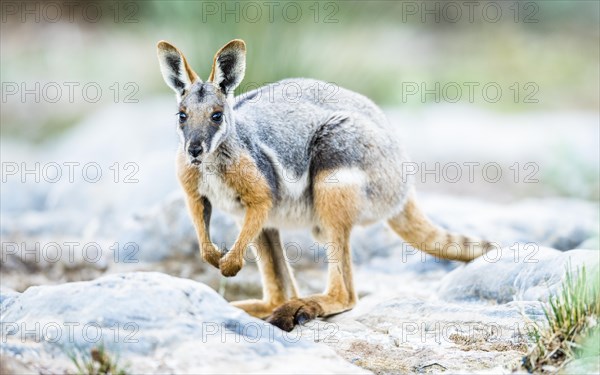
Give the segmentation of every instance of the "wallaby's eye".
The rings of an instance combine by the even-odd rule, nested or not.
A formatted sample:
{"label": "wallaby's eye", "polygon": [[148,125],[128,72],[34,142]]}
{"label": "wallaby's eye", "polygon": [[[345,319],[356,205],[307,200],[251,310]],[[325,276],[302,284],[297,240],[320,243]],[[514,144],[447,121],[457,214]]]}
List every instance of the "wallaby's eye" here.
{"label": "wallaby's eye", "polygon": [[178,118],[180,123],[184,123],[187,119],[187,114],[183,112],[181,112],[181,111],[177,113]]}
{"label": "wallaby's eye", "polygon": [[222,122],[223,113],[221,112],[214,112],[211,116],[211,120],[216,123],[219,124]]}

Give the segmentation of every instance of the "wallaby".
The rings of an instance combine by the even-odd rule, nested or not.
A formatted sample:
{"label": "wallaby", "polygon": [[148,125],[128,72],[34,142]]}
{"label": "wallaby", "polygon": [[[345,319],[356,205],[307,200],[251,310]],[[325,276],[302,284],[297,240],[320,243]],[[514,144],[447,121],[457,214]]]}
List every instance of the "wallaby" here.
{"label": "wallaby", "polygon": [[[349,238],[353,226],[370,224],[384,220],[406,241],[415,247],[440,258],[468,261],[480,256],[492,245],[488,242],[450,233],[431,223],[418,207],[409,176],[403,175],[402,164],[408,160],[393,129],[380,109],[369,98],[339,87],[333,98],[326,83],[309,79],[288,79],[267,85],[234,98],[234,91],[245,76],[246,46],[242,40],[232,40],[214,55],[212,70],[206,82],[201,80],[178,49],[165,41],[158,42],[158,55],[163,79],[176,93],[178,106],[177,127],[181,142],[177,154],[177,172],[197,234],[202,258],[219,269],[224,276],[234,276],[243,267],[243,256],[249,244],[255,250],[263,284],[263,300],[233,301],[234,305],[287,331],[308,320],[350,310],[357,300],[353,282]],[[317,240],[327,243],[328,279],[325,293],[299,298],[293,275],[282,248],[278,230],[284,227],[310,227]],[[229,252],[220,251],[210,238],[209,227],[212,205],[234,215],[241,223],[240,234]],[[290,87],[298,92],[291,96]]]}

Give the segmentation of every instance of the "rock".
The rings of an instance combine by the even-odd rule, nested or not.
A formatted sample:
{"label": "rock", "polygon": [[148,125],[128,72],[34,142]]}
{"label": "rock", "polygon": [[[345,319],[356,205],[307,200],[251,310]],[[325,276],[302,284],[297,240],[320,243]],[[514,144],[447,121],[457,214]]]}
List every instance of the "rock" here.
{"label": "rock", "polygon": [[583,265],[587,266],[588,271],[598,266],[599,254],[597,250],[574,250],[565,252],[543,247],[537,247],[525,244],[519,244],[519,246],[494,250],[466,265],[458,268],[446,275],[441,282],[441,287],[438,294],[441,299],[447,301],[463,301],[467,300],[490,301],[497,303],[507,303],[514,300],[525,301],[533,301],[544,300],[559,287],[566,271],[569,267],[574,272]]}
{"label": "rock", "polygon": [[2,214],[2,225],[0,229],[0,233],[5,238],[10,238],[19,241],[25,239],[29,239],[44,236],[81,236],[89,222],[81,222],[81,211],[65,210],[60,210],[61,213],[45,211],[27,211],[23,212],[18,215],[8,214]]}
{"label": "rock", "polygon": [[19,293],[9,288],[5,287],[0,287],[0,304],[1,308],[0,312],[7,306],[9,305],[10,301],[19,295]]}
{"label": "rock", "polygon": [[[169,195],[164,202],[141,215],[137,215],[126,222],[118,231],[116,235],[120,243],[134,243],[138,250],[136,258],[142,261],[157,262],[175,254],[190,254],[197,253],[199,248],[194,227],[188,213],[182,192],[176,191]],[[212,240],[222,248],[231,246],[237,237],[238,230],[232,217],[217,211],[212,216],[211,224]],[[127,252],[122,252],[124,257],[131,255]],[[110,231],[105,231],[104,235],[111,235]],[[99,233],[92,236],[103,235]]]}
{"label": "rock", "polygon": [[34,369],[33,366],[29,366],[25,364],[16,358],[0,354],[0,374],[7,375],[20,374],[18,375],[31,374],[39,374],[39,372]]}
{"label": "rock", "polygon": [[498,306],[475,304],[457,304],[424,300],[413,298],[393,298],[374,306],[370,311],[349,317],[343,314],[324,322],[315,322],[298,329],[308,338],[317,336],[350,362],[376,373],[418,373],[429,372],[468,373],[488,371],[494,373],[505,372],[512,367],[517,366],[526,349],[526,318],[539,319],[543,316],[539,304],[510,304]]}
{"label": "rock", "polygon": [[[34,287],[21,294],[3,287],[0,292],[3,346],[0,371],[58,373],[75,371],[65,352],[78,351],[85,353],[102,342],[132,372],[156,373],[243,372],[356,372],[361,370],[338,358],[378,373],[479,372],[505,372],[518,365],[526,344],[527,325],[544,318],[539,301],[559,286],[569,259],[572,266],[597,264],[597,252],[569,249],[598,249],[598,202],[550,198],[514,200],[518,197],[564,195],[598,200],[598,144],[596,116],[570,114],[502,117],[492,114],[439,107],[425,115],[406,112],[391,113],[391,123],[401,124],[413,160],[426,163],[428,170],[436,163],[496,160],[505,174],[499,183],[481,182],[481,168],[475,182],[435,184],[429,179],[417,190],[422,207],[435,222],[452,231],[482,237],[505,245],[497,262],[493,252],[469,264],[437,260],[406,245],[384,225],[356,228],[352,235],[356,290],[361,298],[354,310],[300,327],[288,335],[231,307],[221,297],[203,284],[155,273],[129,273],[138,269],[157,270],[203,281],[232,299],[260,296],[259,276],[251,260],[236,278],[224,282],[217,270],[202,263],[197,254],[198,244],[174,171],[175,136],[170,97],[137,104],[134,109],[116,106],[93,114],[66,135],[47,144],[32,146],[2,139],[3,163],[69,162],[98,163],[104,179],[92,184],[79,177],[71,184],[64,175],[60,182],[23,183],[20,174],[9,176],[0,193],[0,233],[3,239],[1,283],[23,291],[23,286],[93,278],[102,273],[129,272],[86,282]],[[303,295],[323,290],[326,278],[323,247],[316,244],[307,230],[287,231],[281,234]],[[103,256],[91,263],[78,251],[75,258],[63,257],[58,261],[29,261],[22,252],[8,254],[7,243],[25,244],[55,242],[101,243]],[[229,248],[239,232],[232,217],[214,209],[211,230],[214,243]],[[528,161],[539,167],[539,184],[522,184]],[[466,142],[456,134],[486,137],[494,142]],[[514,184],[510,167],[519,162],[522,182]],[[108,250],[113,242],[122,245],[118,255]],[[448,190],[462,194],[460,198],[447,195]],[[105,340],[91,340],[97,332]],[[28,330],[33,336],[20,339]],[[115,166],[120,173],[115,183]]]}
{"label": "rock", "polygon": [[210,288],[202,284],[157,273],[129,273],[106,276],[90,282],[67,283],[62,285],[32,287],[21,294],[2,300],[2,331],[4,356],[17,357],[27,365],[33,364],[36,369],[52,372],[73,372],[74,368],[68,357],[67,353],[88,353],[92,348],[104,345],[108,353],[119,357],[119,364],[131,373],[215,373],[222,372],[315,373],[364,373],[364,371],[343,361],[331,349],[294,335],[288,334],[231,306]]}
{"label": "rock", "polygon": [[437,194],[422,194],[421,204],[434,221],[445,227],[457,232],[476,235],[501,244],[505,246],[510,246],[518,242],[531,242],[539,246],[546,246],[561,250],[569,250],[577,248],[581,243],[590,238],[598,237],[597,227],[599,219],[597,204],[575,199],[550,198],[538,199],[526,199],[508,204],[501,204],[466,198],[459,198]]}
{"label": "rock", "polygon": [[[76,127],[50,142],[34,145],[2,139],[2,159],[4,164],[10,165],[9,173],[3,176],[2,190],[0,194],[2,221],[2,234],[29,233],[29,219],[20,217],[36,211],[44,215],[37,215],[49,229],[39,225],[40,219],[33,229],[37,232],[42,231],[56,235],[81,234],[93,221],[116,222],[137,212],[143,212],[162,200],[178,186],[175,174],[175,152],[178,140],[175,131],[174,118],[168,109],[173,103],[172,98],[146,100],[137,104],[135,109],[116,106],[103,109],[88,116]],[[131,124],[143,124],[143,131]],[[65,216],[70,220],[65,224],[61,218]],[[19,225],[9,225],[14,221],[18,221]],[[6,213],[11,220],[6,220]]]}
{"label": "rock", "polygon": [[[171,191],[177,187],[174,169],[175,153],[178,140],[172,115],[166,110],[172,102],[165,99],[147,100],[137,104],[135,109],[117,106],[105,108],[88,116],[76,127],[72,129],[61,138],[44,146],[45,161],[52,160],[60,165],[67,161],[75,161],[79,163],[74,169],[73,183],[66,176],[67,169],[62,167],[63,176],[57,183],[47,184],[49,188],[45,207],[52,210],[85,207],[90,212],[100,214],[129,215],[148,208],[163,199]],[[95,173],[98,169],[101,173],[97,182]],[[143,124],[143,131],[138,127],[131,124]],[[92,142],[82,142],[82,139],[95,140]],[[38,156],[44,151],[36,149]],[[106,152],[108,146],[112,152]],[[89,164],[89,170],[84,168]]]}
{"label": "rock", "polygon": [[[4,214],[9,213],[14,216],[24,211],[37,210],[35,211],[43,210],[47,192],[47,186],[43,186],[35,180],[36,176],[31,174],[23,176],[22,171],[24,164],[28,170],[32,170],[36,161],[34,157],[36,149],[34,145],[13,139],[8,139],[3,136],[0,142],[0,155],[3,161],[2,168],[2,188],[0,192],[0,213]],[[2,220],[2,228],[7,221]]]}
{"label": "rock", "polygon": [[[516,197],[567,196],[596,201],[600,198],[599,160],[600,136],[597,113],[589,112],[537,112],[503,115],[457,104],[427,107],[424,111],[405,108],[387,111],[386,115],[404,136],[406,149],[419,168],[416,179],[426,189],[440,193],[479,197],[486,200],[492,199],[512,202]],[[502,173],[497,182],[494,167],[485,173],[485,166],[489,163],[498,167]],[[449,168],[452,164],[460,166],[461,176],[456,182],[455,169]],[[434,171],[436,162],[441,173],[425,175],[425,169]],[[479,163],[471,173],[465,163]],[[472,142],[477,139],[486,142]],[[447,166],[447,173],[443,172]]]}
{"label": "rock", "polygon": [[[488,261],[482,258],[465,265],[459,265],[448,273],[443,267],[424,269],[418,272],[380,273],[370,267],[358,267],[355,278],[357,291],[361,297],[356,307],[352,311],[334,316],[324,321],[316,321],[297,328],[305,337],[317,338],[334,349],[350,362],[376,373],[421,373],[425,372],[474,373],[508,373],[517,368],[530,343],[528,335],[534,324],[543,324],[545,317],[541,301],[547,300],[549,293],[556,291],[564,277],[565,267],[570,263],[573,269],[584,264],[591,270],[598,261],[598,252],[590,250],[574,250],[565,252],[541,247],[535,253],[522,248],[520,262],[514,262],[516,251],[505,249],[497,254],[488,253]],[[497,257],[497,262],[489,262]]]}
{"label": "rock", "polygon": [[[526,200],[508,205],[504,205],[470,199],[423,193],[419,200],[433,221],[452,231],[485,238],[506,246],[519,242],[531,242],[539,246],[547,246],[564,250],[573,249],[585,241],[597,236],[598,213],[594,204],[575,200],[556,199]],[[176,190],[163,203],[119,227],[116,236],[121,243],[133,242],[139,245],[141,260],[158,261],[174,253],[190,254],[197,250],[197,241],[185,204],[182,192]],[[400,256],[405,259],[406,255],[421,254],[408,246],[404,246],[402,240],[385,225],[379,224],[374,226],[354,228],[351,239],[354,262],[358,264],[369,263],[374,259]],[[325,257],[324,248],[317,243],[307,230],[282,231],[282,239],[290,261],[297,265],[308,266]],[[211,235],[214,242],[222,246],[231,246],[240,230],[231,216],[214,208],[211,223]],[[110,236],[112,231],[102,230],[94,236]],[[417,261],[423,267],[433,266]],[[434,266],[448,267],[448,263]]]}

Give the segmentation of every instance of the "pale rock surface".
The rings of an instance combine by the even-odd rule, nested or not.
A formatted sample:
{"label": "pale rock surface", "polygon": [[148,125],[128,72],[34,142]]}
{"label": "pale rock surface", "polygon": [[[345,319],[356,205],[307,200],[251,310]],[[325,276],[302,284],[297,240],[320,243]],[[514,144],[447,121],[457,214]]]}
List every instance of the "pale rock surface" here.
{"label": "pale rock surface", "polygon": [[361,369],[345,362],[330,349],[301,338],[298,334],[288,334],[231,306],[209,287],[193,281],[171,277],[160,273],[131,273],[106,276],[92,281],[33,287],[20,294],[2,291],[3,355],[13,357],[39,371],[58,372],[75,370],[66,353],[84,353],[103,343],[107,350],[120,358],[118,363],[132,373],[208,373],[235,372],[286,373],[365,373]]}

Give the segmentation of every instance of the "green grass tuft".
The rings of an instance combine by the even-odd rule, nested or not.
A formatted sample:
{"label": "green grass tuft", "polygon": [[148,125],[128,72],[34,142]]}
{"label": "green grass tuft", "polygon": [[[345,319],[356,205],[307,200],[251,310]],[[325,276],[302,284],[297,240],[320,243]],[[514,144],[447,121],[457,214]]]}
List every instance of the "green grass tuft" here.
{"label": "green grass tuft", "polygon": [[84,352],[70,353],[69,356],[76,368],[79,375],[127,375],[126,371],[118,365],[118,358],[112,358],[102,345],[91,349],[89,354]]}
{"label": "green grass tuft", "polygon": [[523,360],[524,367],[530,372],[549,373],[557,373],[572,361],[576,359],[600,357],[600,349],[588,343],[597,342],[598,326],[598,321],[600,313],[600,284],[597,271],[591,273],[593,277],[590,277],[584,266],[574,274],[569,265],[566,272],[565,279],[561,288],[556,295],[551,296],[544,310],[547,326],[541,327],[537,324],[529,333],[531,338],[535,343]]}

